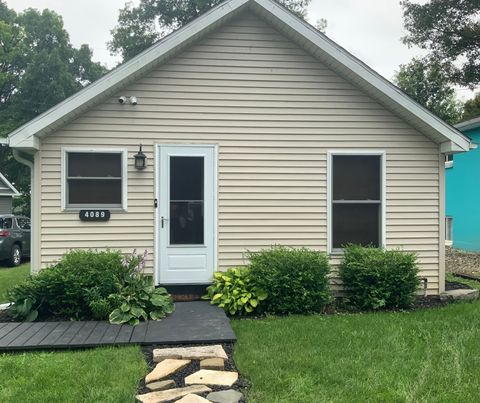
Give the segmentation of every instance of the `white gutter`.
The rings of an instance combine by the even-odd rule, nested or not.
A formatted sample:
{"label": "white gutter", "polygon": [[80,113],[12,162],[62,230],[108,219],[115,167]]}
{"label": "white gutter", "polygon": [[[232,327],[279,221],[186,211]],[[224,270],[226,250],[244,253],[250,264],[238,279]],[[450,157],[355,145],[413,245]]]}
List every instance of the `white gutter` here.
{"label": "white gutter", "polygon": [[35,226],[36,210],[33,200],[34,176],[34,163],[31,161],[21,156],[19,149],[12,149],[12,153],[15,160],[22,164],[27,166],[30,168],[31,176],[31,202],[30,200],[31,208],[31,220],[32,224],[30,234],[30,260],[31,262],[30,273],[33,273],[33,268],[36,267],[37,262],[35,257],[36,253],[34,242],[34,232],[40,230]]}

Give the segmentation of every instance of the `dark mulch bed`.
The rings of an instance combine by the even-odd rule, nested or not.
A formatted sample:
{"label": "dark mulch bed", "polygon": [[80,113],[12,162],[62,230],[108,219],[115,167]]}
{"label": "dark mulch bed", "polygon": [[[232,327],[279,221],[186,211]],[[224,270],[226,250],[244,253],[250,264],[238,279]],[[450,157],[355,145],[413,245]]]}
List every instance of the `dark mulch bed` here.
{"label": "dark mulch bed", "polygon": [[473,288],[465,284],[457,282],[446,281],[445,286],[446,291],[448,291],[458,289],[471,289]]}
{"label": "dark mulch bed", "polygon": [[[222,344],[222,345],[229,359],[225,363],[225,371],[235,371],[239,373],[238,381],[231,388],[218,386],[210,386],[208,387],[214,391],[218,391],[232,389],[239,391],[245,396],[250,386],[249,382],[243,378],[237,368],[233,359],[233,352],[234,344],[232,343]],[[184,378],[200,370],[200,361],[192,361],[187,367],[168,378],[174,380],[176,384],[176,387],[185,387]],[[154,368],[157,363],[153,362],[153,350],[157,348],[186,347],[192,347],[192,345],[170,345],[166,346],[143,346],[142,349],[150,372]],[[138,390],[139,394],[149,393],[151,391],[145,387],[144,379],[141,379]],[[242,403],[246,403],[246,400],[241,400]],[[201,346],[206,344],[199,344],[195,346]],[[200,396],[205,397],[209,393]]]}

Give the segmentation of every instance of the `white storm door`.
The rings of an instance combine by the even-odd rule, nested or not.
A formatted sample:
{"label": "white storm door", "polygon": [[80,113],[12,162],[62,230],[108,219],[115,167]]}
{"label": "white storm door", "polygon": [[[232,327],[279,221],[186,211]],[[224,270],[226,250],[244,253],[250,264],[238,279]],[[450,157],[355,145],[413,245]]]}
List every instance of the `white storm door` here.
{"label": "white storm door", "polygon": [[158,182],[157,194],[158,198],[157,225],[159,244],[158,248],[159,278],[159,284],[197,284],[208,283],[212,281],[215,261],[215,205],[216,155],[214,146],[193,146],[159,145]]}

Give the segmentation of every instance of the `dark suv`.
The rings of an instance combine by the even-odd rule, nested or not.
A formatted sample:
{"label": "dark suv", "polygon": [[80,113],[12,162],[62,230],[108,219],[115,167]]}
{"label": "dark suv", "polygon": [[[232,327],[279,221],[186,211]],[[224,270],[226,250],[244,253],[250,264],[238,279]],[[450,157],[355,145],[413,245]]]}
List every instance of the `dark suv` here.
{"label": "dark suv", "polygon": [[26,217],[10,215],[0,215],[0,260],[7,261],[10,266],[19,266],[23,258],[30,256],[30,232],[31,228],[30,219]]}

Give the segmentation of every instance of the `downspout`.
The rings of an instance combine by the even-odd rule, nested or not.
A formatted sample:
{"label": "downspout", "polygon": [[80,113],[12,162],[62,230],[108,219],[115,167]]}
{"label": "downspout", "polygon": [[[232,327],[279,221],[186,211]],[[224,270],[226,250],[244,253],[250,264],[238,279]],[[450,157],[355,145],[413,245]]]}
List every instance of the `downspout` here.
{"label": "downspout", "polygon": [[18,149],[12,149],[12,153],[15,160],[22,164],[27,166],[30,168],[31,178],[31,189],[30,187],[31,199],[30,203],[31,205],[31,220],[32,224],[30,234],[30,261],[31,263],[30,272],[32,275],[35,271],[34,268],[37,268],[36,249],[35,251],[36,246],[34,243],[34,231],[37,231],[36,224],[36,210],[34,204],[34,198],[33,194],[34,184],[34,163],[30,160],[22,156]]}

